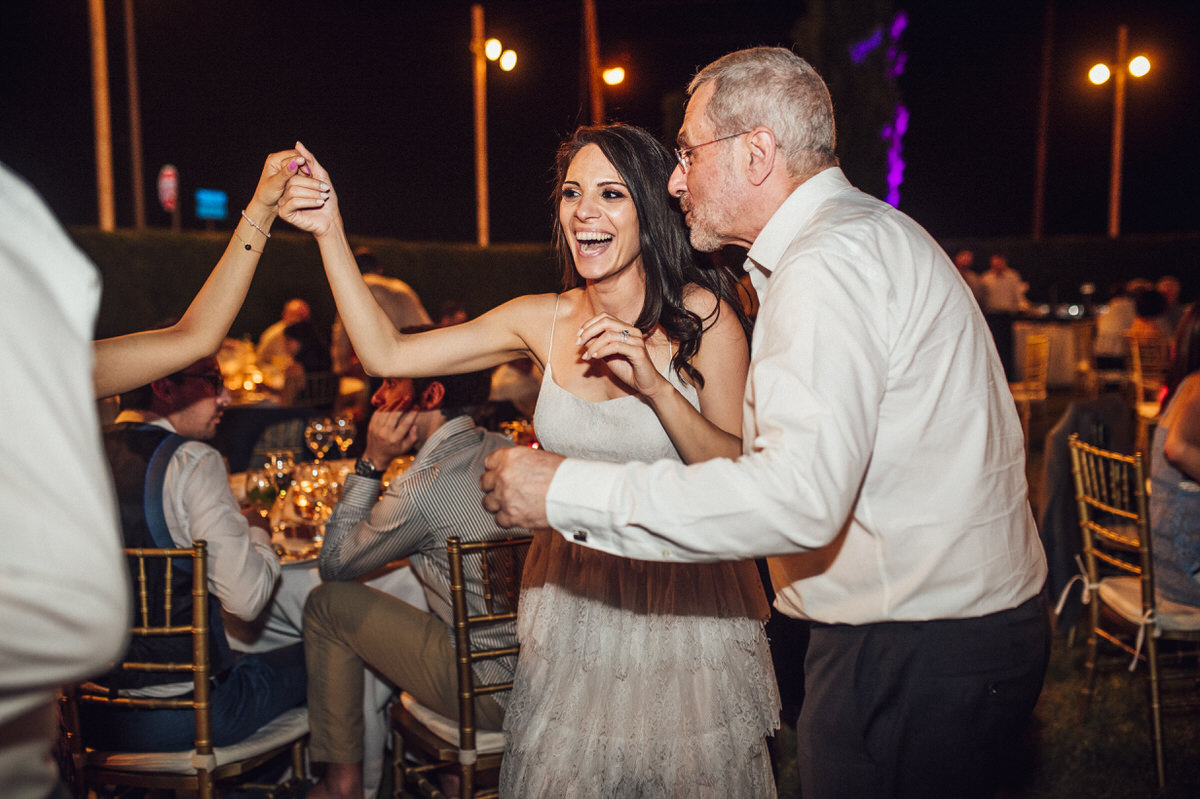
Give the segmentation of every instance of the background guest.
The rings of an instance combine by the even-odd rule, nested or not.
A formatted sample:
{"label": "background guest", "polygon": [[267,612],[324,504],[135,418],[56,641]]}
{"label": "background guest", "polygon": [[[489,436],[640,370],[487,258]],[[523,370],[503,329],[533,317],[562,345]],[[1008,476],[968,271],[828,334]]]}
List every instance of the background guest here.
{"label": "background guest", "polygon": [[967,284],[975,300],[982,308],[985,304],[987,291],[981,276],[974,269],[974,252],[968,249],[958,250],[954,257],[955,266]]}
{"label": "background guest", "polygon": [[1200,308],[1194,305],[1181,320],[1175,341],[1175,355],[1166,382],[1167,392],[1151,451],[1152,487],[1150,505],[1156,592],[1159,599],[1200,607]]}
{"label": "background guest", "polygon": [[991,313],[1017,314],[1030,307],[1025,295],[1028,286],[1017,271],[1009,267],[1006,257],[998,253],[991,256],[989,268],[981,278],[985,299],[984,310]]}
{"label": "background guest", "polygon": [[459,324],[468,320],[468,315],[465,307],[460,301],[453,299],[448,299],[442,303],[438,322],[438,326],[446,326],[455,324]]}
{"label": "background guest", "polygon": [[[373,252],[367,247],[358,247],[352,253],[371,294],[396,330],[411,326],[432,324],[431,319],[416,292],[404,281],[383,274],[383,267]],[[366,378],[339,314],[333,325],[331,350],[334,371],[340,375]]]}
{"label": "background guest", "polygon": [[1134,298],[1135,317],[1127,333],[1129,339],[1143,345],[1166,344],[1170,339],[1166,333],[1163,317],[1166,307],[1164,296],[1154,289],[1147,289],[1138,293]]}
{"label": "background guest", "polygon": [[[285,347],[291,362],[284,375],[281,403],[285,406],[295,405],[299,401],[319,407],[331,406],[337,394],[337,384],[333,374],[330,352],[315,325],[310,320],[289,325],[283,331]],[[315,383],[323,383],[324,390],[318,391],[314,390]]]}
{"label": "background guest", "polygon": [[[120,506],[123,541],[127,547],[169,548],[188,547],[201,538],[208,543],[209,590],[213,599],[212,639],[214,648],[213,672],[224,676],[214,684],[211,697],[213,711],[212,740],[217,747],[236,743],[285,710],[305,701],[304,657],[299,645],[260,655],[246,655],[234,662],[220,615],[222,611],[245,621],[253,620],[270,602],[282,568],[265,530],[250,525],[233,497],[221,455],[208,444],[230,399],[215,358],[209,357],[122,396],[122,412],[104,440]],[[177,751],[191,748],[195,737],[194,714],[189,710],[153,710],[84,704],[80,710],[89,745],[128,751]],[[179,681],[172,675],[117,670],[99,681],[125,696],[168,696],[189,694],[193,687],[191,680]],[[161,655],[181,646],[180,661],[190,658],[191,638],[167,637],[150,642],[140,638],[134,644]],[[191,575],[182,574],[176,597],[176,612],[184,612],[190,605]]]}
{"label": "background guest", "polygon": [[290,325],[311,320],[311,309],[304,299],[294,298],[286,303],[283,309],[281,319],[269,326],[260,336],[256,349],[256,357],[260,367],[269,364],[282,371],[286,371],[291,362],[291,357],[285,344],[284,329]]}
{"label": "background guest", "polygon": [[1096,316],[1095,356],[1097,368],[1103,370],[1119,370],[1125,368],[1128,351],[1128,332],[1136,317],[1136,309],[1134,300],[1135,288],[1140,290],[1134,280],[1126,284],[1117,283],[1110,286],[1108,301]]}
{"label": "background guest", "polygon": [[1177,330],[1186,309],[1180,302],[1181,285],[1179,280],[1173,276],[1167,275],[1159,278],[1155,286],[1158,292],[1163,295],[1166,305],[1161,320],[1165,331],[1169,338],[1174,339]]}
{"label": "background guest", "polygon": [[1029,307],[1025,295],[1027,286],[1016,271],[1009,267],[1005,256],[997,253],[991,256],[989,269],[980,278],[983,296],[982,306],[988,326],[993,338],[1007,381],[1017,380],[1017,363],[1014,357],[1014,344],[1013,323],[1017,314]]}
{"label": "background guest", "polygon": [[[319,563],[324,583],[311,593],[305,608],[304,631],[309,673],[309,703],[312,758],[327,765],[323,779],[308,796],[361,798],[363,790],[363,669],[371,668],[433,710],[453,719],[458,717],[456,657],[451,634],[452,617],[446,540],[455,534],[467,542],[503,538],[527,532],[504,530],[482,506],[479,482],[486,454],[512,444],[504,437],[476,426],[471,416],[487,401],[488,372],[416,379],[388,378],[375,394],[366,447],[327,525]],[[353,580],[394,560],[408,557],[424,585],[431,613]],[[477,719],[480,729],[500,729],[508,696],[505,692],[480,698]],[[489,682],[511,681],[516,657],[476,663],[475,668]],[[417,448],[412,465],[381,492],[381,479],[391,460]],[[490,647],[508,647],[516,644],[515,623],[481,632]],[[471,612],[481,612],[482,578],[477,570],[466,572]]]}

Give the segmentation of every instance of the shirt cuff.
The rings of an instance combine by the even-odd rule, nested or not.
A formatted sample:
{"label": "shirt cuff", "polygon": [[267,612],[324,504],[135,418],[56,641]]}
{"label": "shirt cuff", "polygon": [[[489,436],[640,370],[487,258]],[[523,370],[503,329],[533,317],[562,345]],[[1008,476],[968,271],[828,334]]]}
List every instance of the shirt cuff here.
{"label": "shirt cuff", "polygon": [[629,489],[646,478],[644,471],[653,466],[639,463],[625,464],[567,459],[557,469],[546,496],[547,520],[566,540],[617,556],[641,560],[670,562],[678,560],[679,553],[645,525],[645,520],[634,521],[636,498]]}
{"label": "shirt cuff", "polygon": [[617,464],[571,459],[561,462],[555,473],[546,496],[546,511],[549,524],[567,539],[609,552],[615,552],[616,537],[613,530],[611,499],[621,476],[621,465]]}

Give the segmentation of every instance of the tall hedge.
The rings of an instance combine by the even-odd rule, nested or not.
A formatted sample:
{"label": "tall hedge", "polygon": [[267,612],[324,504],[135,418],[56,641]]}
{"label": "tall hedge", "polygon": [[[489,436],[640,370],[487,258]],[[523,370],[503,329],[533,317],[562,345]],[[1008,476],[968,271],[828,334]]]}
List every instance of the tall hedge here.
{"label": "tall hedge", "polygon": [[[93,228],[71,229],[71,237],[97,265],[102,275],[103,289],[96,336],[105,337],[143,329],[164,318],[181,315],[210,272],[229,241],[229,233],[174,233],[162,230],[101,232]],[[420,243],[364,238],[354,240],[354,244],[370,246],[387,273],[411,284],[435,318],[442,303],[452,298],[463,303],[472,317],[519,294],[555,291],[558,285],[558,271],[548,244],[508,244],[481,248],[472,244]],[[267,245],[243,307],[231,329],[231,335],[256,337],[279,317],[283,303],[297,296],[310,302],[317,324],[329,329],[336,312],[315,241],[309,236],[276,229]]]}
{"label": "tall hedge", "polygon": [[[174,233],[162,230],[101,232],[93,228],[72,229],[69,233],[98,266],[104,281],[97,335],[103,337],[143,329],[164,318],[181,315],[228,243],[229,233]],[[1079,299],[1080,283],[1095,283],[1097,301],[1103,301],[1108,285],[1135,277],[1156,278],[1167,273],[1181,278],[1185,302],[1200,295],[1200,233],[1128,238],[1113,240],[1097,237],[1058,237],[1035,243],[1028,239],[950,239],[940,242],[951,254],[963,247],[975,251],[977,270],[985,269],[991,253],[1002,252],[1030,285],[1029,296],[1033,302],[1070,302]],[[420,243],[364,238],[353,242],[371,247],[388,273],[407,281],[418,293],[433,316],[445,299],[458,299],[473,317],[519,294],[553,291],[559,286],[558,270],[549,244],[506,244],[484,248],[460,243]],[[277,228],[266,248],[243,309],[231,329],[232,336],[255,336],[277,319],[285,301],[301,296],[311,304],[317,324],[328,327],[336,313],[313,238]]]}

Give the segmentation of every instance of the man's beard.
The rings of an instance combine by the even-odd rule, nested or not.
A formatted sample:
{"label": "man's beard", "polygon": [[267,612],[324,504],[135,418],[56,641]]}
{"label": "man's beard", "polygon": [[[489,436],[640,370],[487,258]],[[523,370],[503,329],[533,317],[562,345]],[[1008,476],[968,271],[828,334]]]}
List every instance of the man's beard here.
{"label": "man's beard", "polygon": [[722,175],[721,185],[710,195],[717,199],[701,206],[689,197],[688,208],[690,212],[688,219],[690,242],[695,249],[702,252],[715,252],[725,245],[734,228],[733,224],[737,208],[741,205],[738,201],[738,188],[727,173]]}

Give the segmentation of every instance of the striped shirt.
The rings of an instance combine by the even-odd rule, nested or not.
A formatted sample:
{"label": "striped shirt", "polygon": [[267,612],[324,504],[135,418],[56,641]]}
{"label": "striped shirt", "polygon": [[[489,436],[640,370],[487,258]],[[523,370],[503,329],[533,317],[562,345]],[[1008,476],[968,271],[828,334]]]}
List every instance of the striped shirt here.
{"label": "striped shirt", "polygon": [[[457,534],[464,542],[498,539],[527,534],[526,530],[499,528],[493,515],[483,508],[479,482],[487,455],[513,443],[506,438],[476,426],[470,416],[457,416],[441,425],[418,451],[409,469],[392,481],[380,497],[380,481],[351,474],[347,477],[343,493],[327,524],[318,564],[322,580],[352,580],[397,559],[408,557],[415,574],[421,580],[431,610],[446,624],[448,637],[453,635],[446,539]],[[511,622],[472,632],[475,647],[506,647],[516,645],[515,623]],[[463,563],[470,613],[483,613],[482,576],[478,558],[470,557]],[[478,661],[475,668],[478,679],[488,682],[511,681],[516,658]],[[501,706],[507,703],[507,693],[494,695]]]}

